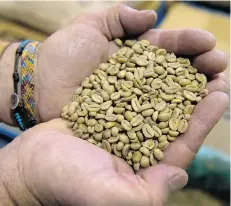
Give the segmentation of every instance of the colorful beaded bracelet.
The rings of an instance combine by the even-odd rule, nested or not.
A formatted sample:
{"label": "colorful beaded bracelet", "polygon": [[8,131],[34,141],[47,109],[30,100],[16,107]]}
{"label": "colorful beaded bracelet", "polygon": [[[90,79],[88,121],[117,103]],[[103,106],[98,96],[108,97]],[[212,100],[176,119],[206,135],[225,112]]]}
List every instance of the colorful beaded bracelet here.
{"label": "colorful beaded bracelet", "polygon": [[[34,110],[35,110],[34,87],[34,78],[33,74],[34,68],[34,60],[35,56],[36,48],[39,42],[33,42],[29,40],[26,40],[21,42],[16,52],[14,72],[13,74],[14,84],[14,92],[11,96],[11,108],[13,111],[13,115],[17,124],[21,130],[25,131],[27,129],[32,127],[36,125],[35,114]],[[21,61],[19,65],[19,59],[21,55]],[[21,69],[18,71],[18,67]]]}

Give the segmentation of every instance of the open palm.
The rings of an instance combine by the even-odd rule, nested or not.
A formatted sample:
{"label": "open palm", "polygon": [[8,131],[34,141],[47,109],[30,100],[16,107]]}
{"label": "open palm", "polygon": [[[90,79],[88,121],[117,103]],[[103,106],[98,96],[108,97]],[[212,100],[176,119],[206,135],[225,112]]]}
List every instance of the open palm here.
{"label": "open palm", "polygon": [[196,67],[199,71],[208,74],[210,81],[208,84],[209,95],[204,99],[200,103],[196,108],[194,113],[187,133],[175,141],[169,148],[170,153],[174,150],[179,153],[184,152],[190,153],[190,158],[188,159],[183,155],[170,155],[169,158],[175,163],[181,156],[185,166],[192,158],[203,141],[203,139],[213,127],[221,117],[226,107],[228,100],[228,96],[224,93],[228,88],[224,74],[222,72],[227,68],[227,57],[221,52],[214,49],[216,42],[214,36],[208,32],[197,29],[167,30],[155,29],[150,29],[156,20],[156,14],[152,11],[138,11],[125,6],[118,6],[105,11],[85,14],[76,18],[68,25],[48,38],[40,47],[37,61],[36,82],[36,86],[38,113],[41,121],[47,121],[60,116],[60,112],[64,105],[70,102],[75,90],[85,78],[89,76],[97,67],[102,62],[107,60],[108,56],[118,49],[112,40],[118,37],[122,37],[135,36],[139,39],[147,39],[154,45],[164,48],[169,52],[173,52],[179,55],[187,56],[192,59],[192,65]]}
{"label": "open palm", "polygon": [[[150,29],[156,20],[156,14],[151,11],[137,11],[124,6],[119,6],[102,12],[85,14],[75,19],[67,26],[51,36],[41,44],[37,58],[35,89],[38,118],[43,122],[59,117],[62,107],[70,101],[75,90],[86,77],[90,75],[102,61],[106,61],[109,55],[118,49],[112,40],[118,37],[134,36],[139,39],[148,39],[152,45],[156,45],[178,55],[188,55],[192,60],[192,64],[201,72],[208,74],[211,80],[208,84],[209,95],[197,105],[190,121],[188,131],[171,144],[166,150],[164,163],[178,167],[168,167],[161,164],[154,168],[153,167],[140,171],[138,176],[121,160],[113,157],[104,151],[80,139],[75,139],[69,135],[62,120],[56,120],[40,125],[24,133],[25,136],[37,136],[33,140],[28,140],[28,148],[23,150],[35,154],[21,159],[26,165],[25,176],[29,178],[36,176],[39,180],[34,183],[32,178],[26,180],[37,187],[32,193],[39,193],[34,195],[44,199],[49,198],[39,195],[44,194],[44,187],[48,194],[52,193],[55,200],[63,205],[107,205],[115,200],[115,205],[161,205],[166,196],[168,188],[165,184],[170,174],[179,173],[184,176],[183,170],[191,162],[206,136],[221,117],[228,103],[228,98],[226,94],[227,84],[223,72],[227,65],[227,59],[224,54],[214,49],[215,45],[215,39],[210,33],[197,29],[170,30]],[[90,194],[91,198],[86,198],[86,194]],[[43,166],[39,163],[43,159]]]}
{"label": "open palm", "polygon": [[[10,179],[13,185],[8,188],[21,188],[11,193],[13,198],[16,191],[21,191],[15,199],[20,200],[17,205],[47,205],[51,206],[55,205],[72,206],[84,205],[89,206],[105,206],[109,205],[116,206],[162,206],[166,201],[169,194],[184,186],[187,182],[187,175],[182,169],[162,164],[140,171],[140,174],[135,174],[125,161],[116,157],[101,149],[79,138],[72,138],[62,119],[57,119],[43,123],[25,132],[4,149],[6,153],[12,151],[12,156],[16,154],[13,159],[10,159],[12,163],[10,173],[6,175],[10,177],[13,170],[12,178],[17,178],[19,173],[20,179]],[[22,194],[30,194],[21,198]],[[9,158],[5,160],[6,165],[9,160]],[[4,178],[5,173],[1,174]]]}

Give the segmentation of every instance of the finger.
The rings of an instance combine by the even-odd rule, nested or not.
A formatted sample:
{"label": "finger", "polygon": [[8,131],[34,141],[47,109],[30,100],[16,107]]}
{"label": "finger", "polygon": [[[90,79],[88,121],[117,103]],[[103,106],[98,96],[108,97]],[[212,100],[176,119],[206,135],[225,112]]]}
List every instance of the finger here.
{"label": "finger", "polygon": [[161,48],[165,48],[168,52],[172,52],[177,54],[178,55],[198,55],[209,51],[215,47],[216,41],[213,35],[210,33],[206,31],[198,29],[177,29],[171,30],[155,29],[151,29],[139,37],[139,40],[144,39],[145,39],[149,40],[152,45],[155,45]]}
{"label": "finger", "polygon": [[162,164],[159,164],[159,165],[145,169],[140,170],[138,173],[146,183],[150,186],[150,190],[152,194],[154,200],[153,201],[153,205],[162,206],[167,201],[168,197],[171,193],[176,191],[182,188],[187,184],[188,178],[187,173],[183,170],[179,168]]}
{"label": "finger", "polygon": [[134,175],[134,173],[133,169],[129,166],[128,167],[128,163],[122,159],[116,156],[112,155],[112,159],[115,170],[117,173],[121,173],[129,175]]}
{"label": "finger", "polygon": [[59,132],[62,132],[64,134],[73,135],[72,131],[71,129],[67,127],[67,121],[60,118],[56,118],[56,119],[51,120],[45,123],[39,124],[39,127],[42,128],[47,129],[51,129],[55,130]]}
{"label": "finger", "polygon": [[153,29],[148,31],[144,34],[139,37],[139,39],[145,39],[150,40],[151,44],[156,45],[159,47],[164,48],[169,52],[173,52],[179,55],[200,55],[193,59],[192,64],[195,67],[201,72],[208,74],[214,74],[219,73],[223,71],[227,68],[228,62],[228,58],[226,54],[217,50],[212,50],[214,47],[216,42],[214,36],[209,32],[197,29],[191,29],[171,30]]}
{"label": "finger", "polygon": [[217,74],[224,71],[227,68],[228,64],[228,56],[223,52],[214,49],[210,51],[209,51],[198,56],[193,59],[192,64],[195,68],[196,68],[201,72],[209,75],[213,74]]}
{"label": "finger", "polygon": [[212,81],[213,80],[218,78],[224,81],[228,84],[229,82],[227,78],[227,74],[223,73],[225,72],[220,72],[222,73],[215,74],[211,76]]}
{"label": "finger", "polygon": [[210,93],[218,91],[225,92],[223,93],[228,93],[229,89],[228,81],[227,80],[224,74],[225,73],[221,73],[219,74],[214,77],[213,78],[212,76],[213,80],[209,82],[208,81],[207,88],[209,92]]}
{"label": "finger", "polygon": [[139,11],[124,5],[118,5],[120,6],[113,7],[104,11],[96,12],[90,12],[82,15],[75,19],[75,22],[80,23],[84,23],[90,25],[94,27],[98,30],[106,37],[110,40],[114,38],[118,38],[122,37],[126,35],[138,35],[145,32],[153,26],[157,18],[156,13],[152,10]]}
{"label": "finger", "polygon": [[189,126],[187,132],[179,137],[173,142],[168,147],[165,152],[165,158],[162,163],[164,163],[172,165],[183,168],[186,168],[188,164],[192,161],[203,142],[206,137],[211,130],[216,124],[222,116],[227,106],[229,101],[228,97],[225,93],[219,92],[213,92],[205,98],[196,106],[194,111],[189,122]]}

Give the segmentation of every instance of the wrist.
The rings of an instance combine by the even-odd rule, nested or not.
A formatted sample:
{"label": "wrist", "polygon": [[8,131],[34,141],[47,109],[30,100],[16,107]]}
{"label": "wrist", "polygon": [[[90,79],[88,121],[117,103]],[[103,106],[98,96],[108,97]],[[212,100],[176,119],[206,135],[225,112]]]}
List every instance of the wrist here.
{"label": "wrist", "polygon": [[[6,49],[2,56],[0,60],[0,91],[1,95],[0,104],[0,121],[4,122],[8,124],[13,125],[15,121],[13,116],[18,115],[17,120],[17,125],[23,130],[26,128],[30,128],[36,117],[38,118],[37,111],[35,107],[36,97],[37,97],[35,89],[35,74],[36,54],[37,56],[36,48],[39,42],[32,42],[28,44],[23,48],[24,42],[12,44]],[[11,95],[16,92],[20,97],[22,105],[13,111],[12,111],[10,107],[11,103],[10,101]],[[16,72],[14,70],[16,54],[16,50],[22,47],[24,52],[21,55],[21,64]],[[19,82],[20,87],[15,92],[14,87],[13,73],[17,72],[20,78],[20,84]],[[22,121],[23,116],[28,119]]]}
{"label": "wrist", "polygon": [[15,55],[16,50],[19,44],[20,43],[13,43],[8,47],[2,55],[0,62],[0,92],[1,96],[0,103],[0,121],[12,125],[14,124],[14,121],[11,115],[10,102],[10,97],[11,95],[14,91],[13,79],[12,77],[14,69]]}

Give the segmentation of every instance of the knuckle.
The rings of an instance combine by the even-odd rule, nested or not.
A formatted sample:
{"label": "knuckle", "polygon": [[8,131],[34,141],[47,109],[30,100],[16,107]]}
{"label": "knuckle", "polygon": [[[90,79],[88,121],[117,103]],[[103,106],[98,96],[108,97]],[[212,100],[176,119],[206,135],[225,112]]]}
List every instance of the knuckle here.
{"label": "knuckle", "polygon": [[221,91],[225,93],[228,93],[230,89],[230,85],[228,84],[229,83],[224,80],[219,80],[219,86]]}

